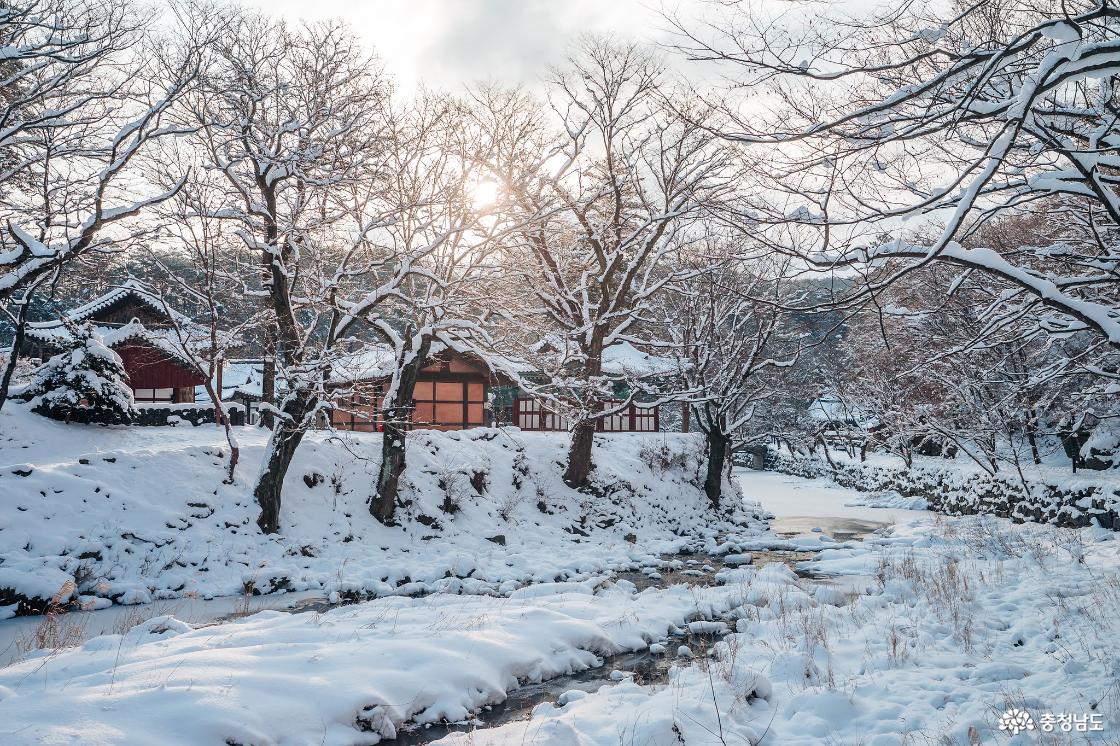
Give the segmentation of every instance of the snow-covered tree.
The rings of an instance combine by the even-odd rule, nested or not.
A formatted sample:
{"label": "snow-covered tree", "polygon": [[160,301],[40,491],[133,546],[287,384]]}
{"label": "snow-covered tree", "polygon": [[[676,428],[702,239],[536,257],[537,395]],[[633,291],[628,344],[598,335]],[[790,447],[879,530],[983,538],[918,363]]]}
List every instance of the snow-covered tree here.
{"label": "snow-covered tree", "polygon": [[62,342],[64,350],[51,358],[38,370],[25,395],[29,397],[32,410],[44,416],[67,422],[107,424],[129,424],[137,414],[121,358],[105,344],[99,334],[88,324],[69,326],[69,338]]}
{"label": "snow-covered tree", "polygon": [[386,208],[394,217],[377,234],[376,240],[385,252],[406,258],[410,270],[402,277],[396,297],[388,298],[368,310],[364,321],[378,340],[394,349],[394,365],[381,402],[382,448],[378,479],[370,501],[371,514],[386,524],[394,520],[399,479],[405,468],[406,433],[413,419],[413,402],[417,375],[429,361],[433,345],[473,353],[486,360],[493,345],[483,319],[494,302],[488,293],[488,280],[498,269],[494,260],[496,221],[490,213],[494,206],[481,197],[477,162],[478,136],[468,125],[463,103],[444,95],[423,94],[401,118],[397,135],[387,148],[385,166],[393,176],[383,196]]}
{"label": "snow-covered tree", "polygon": [[233,483],[240,456],[240,446],[232,428],[230,414],[222,397],[222,374],[231,352],[243,346],[248,332],[262,319],[256,308],[250,310],[242,292],[244,276],[251,271],[243,246],[220,216],[226,193],[220,185],[207,177],[190,150],[163,149],[161,162],[152,166],[164,184],[185,170],[193,174],[174,197],[155,209],[173,240],[150,251],[150,263],[162,270],[160,285],[182,297],[198,312],[190,319],[177,312],[160,296],[169,323],[163,339],[177,352],[177,357],[199,375],[215,413],[215,423],[223,428],[229,450],[226,483]]}
{"label": "snow-covered tree", "polygon": [[663,263],[686,228],[728,189],[735,176],[726,151],[717,147],[703,125],[683,121],[665,101],[662,65],[644,48],[591,38],[579,46],[552,80],[552,104],[564,127],[557,138],[533,101],[521,94],[486,90],[477,96],[484,125],[494,140],[487,158],[492,177],[507,197],[501,207],[510,226],[508,247],[524,291],[517,311],[527,332],[534,332],[548,370],[548,384],[533,388],[572,423],[572,439],[564,479],[571,486],[583,486],[592,467],[592,445],[597,422],[630,404],[612,405],[617,381],[603,371],[604,350],[620,342],[642,343],[639,326],[651,300],[671,278]]}
{"label": "snow-covered tree", "polygon": [[[125,0],[92,3],[79,0],[15,0],[0,5],[0,45],[4,49],[0,72],[0,294],[0,303],[11,302],[26,310],[36,288],[56,281],[67,264],[121,250],[131,241],[154,233],[154,223],[141,224],[130,220],[176,192],[178,182],[163,190],[136,189],[139,161],[154,143],[184,133],[168,114],[171,107],[196,82],[207,41],[221,24],[221,14],[213,14],[194,28],[184,28],[181,44],[164,44],[155,38],[155,16]],[[17,342],[22,340],[27,314],[14,312]]]}
{"label": "snow-covered tree", "polygon": [[[716,25],[681,24],[682,48],[694,57],[718,60],[740,75],[721,107],[736,123],[723,129],[725,136],[748,146],[768,148],[770,192],[759,197],[750,217],[757,226],[788,229],[793,224],[816,238],[809,251],[783,239],[777,230],[769,231],[773,249],[792,253],[819,270],[853,269],[865,275],[853,292],[866,298],[932,262],[955,268],[958,280],[978,274],[1007,288],[987,309],[983,321],[993,333],[1028,319],[1036,334],[1063,337],[1084,333],[1095,353],[1120,348],[1120,203],[1115,174],[1120,133],[1115,85],[1120,66],[1116,50],[1120,11],[1111,0],[1004,4],[995,0],[912,3],[857,18],[823,17],[816,3],[741,6]],[[988,223],[1027,208],[1047,212],[1063,229],[1008,248],[977,240]],[[765,91],[747,107],[737,93]]]}
{"label": "snow-covered tree", "polygon": [[260,526],[267,533],[278,530],[282,483],[292,458],[304,435],[342,393],[331,368],[367,344],[389,341],[396,350],[397,364],[386,406],[395,432],[387,434],[381,492],[371,496],[371,512],[390,521],[397,477],[403,468],[403,428],[411,398],[409,377],[415,375],[432,340],[455,333],[443,301],[448,276],[440,274],[438,255],[466,256],[461,240],[473,223],[474,212],[460,210],[463,175],[437,141],[455,115],[453,106],[433,100],[408,104],[391,101],[391,87],[368,51],[340,24],[293,27],[245,12],[234,20],[230,33],[215,46],[216,58],[201,92],[187,101],[201,131],[197,140],[207,162],[206,169],[226,189],[223,203],[212,211],[260,262],[256,273],[245,278],[244,292],[261,303],[256,327],[262,330],[265,356],[264,397],[272,434],[253,493],[261,507]]}
{"label": "snow-covered tree", "polygon": [[731,261],[723,241],[702,243],[702,251],[690,261],[689,274],[675,282],[654,309],[660,318],[658,328],[668,350],[679,360],[678,397],[690,406],[690,422],[705,434],[707,446],[707,472],[703,489],[716,508],[720,503],[723,483],[734,448],[749,440],[752,434],[748,429],[760,405],[780,395],[780,370],[795,365],[806,341],[792,331],[791,319],[780,309],[785,289],[782,266],[753,266],[753,273],[739,263]]}
{"label": "snow-covered tree", "polygon": [[[379,290],[371,290],[372,302],[343,315],[339,293],[384,267],[393,279],[395,257],[375,257],[367,240],[371,230],[385,218],[365,211],[378,175],[376,154],[384,131],[388,88],[370,57],[341,26],[334,24],[296,28],[247,13],[234,17],[228,34],[215,45],[215,59],[198,94],[187,102],[200,130],[198,141],[208,163],[206,169],[226,186],[226,198],[215,213],[259,260],[258,275],[245,278],[245,292],[259,299],[266,365],[263,394],[272,433],[253,493],[261,507],[260,526],[267,534],[278,530],[281,492],[286,470],[305,433],[328,402],[323,385],[330,361],[322,355],[344,337],[351,322],[379,298]],[[319,334],[331,313],[341,313],[343,321],[326,334]],[[277,377],[286,385],[276,401]],[[317,301],[336,298],[333,308]]]}

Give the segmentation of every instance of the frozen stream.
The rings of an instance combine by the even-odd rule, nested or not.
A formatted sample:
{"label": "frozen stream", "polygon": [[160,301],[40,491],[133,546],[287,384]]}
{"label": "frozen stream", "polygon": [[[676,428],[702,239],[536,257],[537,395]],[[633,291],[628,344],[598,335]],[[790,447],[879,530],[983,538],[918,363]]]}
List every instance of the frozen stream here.
{"label": "frozen stream", "polygon": [[[742,470],[736,474],[747,498],[760,502],[775,515],[770,531],[785,538],[814,533],[827,534],[838,542],[858,541],[906,516],[914,516],[925,512],[853,506],[844,504],[857,498],[860,493],[835,486],[777,473]],[[645,651],[622,654],[605,659],[602,666],[578,673],[520,687],[512,691],[503,703],[486,709],[470,721],[403,731],[394,742],[403,746],[420,746],[440,739],[452,733],[494,727],[531,717],[533,709],[544,702],[554,703],[568,690],[593,692],[604,686],[614,685],[625,675],[642,684],[656,686],[666,682],[672,665],[687,665],[689,659],[676,657],[673,652],[678,645],[686,645],[694,657],[707,656],[718,637],[686,635],[670,642],[666,653],[658,655]],[[668,567],[651,576],[648,572],[632,571],[618,574],[617,579],[632,582],[638,589],[683,583],[692,586],[717,583],[715,576],[724,565],[720,558],[700,555],[665,557]],[[755,567],[780,561],[797,570],[799,564],[811,558],[812,553],[788,550],[750,551]],[[808,582],[828,584],[848,592],[857,592],[871,579],[858,576],[834,578],[816,576],[799,570],[799,574]]]}
{"label": "frozen stream", "polygon": [[[544,702],[555,702],[563,693],[572,690],[594,691],[628,677],[648,686],[666,682],[671,666],[688,663],[674,654],[679,646],[686,645],[694,657],[706,656],[719,637],[687,634],[669,641],[665,653],[636,652],[607,657],[600,666],[579,673],[524,685],[512,691],[504,702],[484,710],[471,721],[401,732],[395,743],[412,745],[428,743],[453,732],[471,731],[529,718],[534,708]],[[774,473],[742,470],[736,474],[748,499],[758,501],[776,516],[770,529],[781,537],[823,533],[839,542],[860,539],[914,511],[847,506],[858,493],[828,484]],[[196,627],[269,609],[296,612],[322,612],[332,607],[320,590],[308,592],[208,599],[184,598],[137,606],[115,606],[97,611],[73,612],[57,617],[57,638],[75,644],[98,635],[122,632],[151,617],[169,614]],[[664,556],[662,566],[618,573],[615,580],[632,583],[636,590],[674,585],[705,586],[717,583],[716,575],[724,568],[723,558],[704,555]],[[43,621],[43,617],[23,617],[0,622],[0,667],[23,656]],[[785,550],[750,551],[756,566],[780,561],[794,568],[812,557],[812,552]],[[800,572],[807,582],[833,584],[847,591],[858,590],[862,578],[819,578]]]}

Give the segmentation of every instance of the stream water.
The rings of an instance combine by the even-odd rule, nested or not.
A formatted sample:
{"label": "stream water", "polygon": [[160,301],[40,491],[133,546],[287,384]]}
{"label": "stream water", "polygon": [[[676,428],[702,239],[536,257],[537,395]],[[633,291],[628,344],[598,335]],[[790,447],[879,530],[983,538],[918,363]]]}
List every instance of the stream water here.
{"label": "stream water", "polygon": [[486,707],[469,721],[403,728],[391,743],[397,746],[421,746],[454,733],[495,727],[511,722],[528,719],[535,708],[544,703],[555,703],[567,691],[578,690],[590,693],[623,680],[632,680],[640,684],[655,685],[665,682],[673,665],[687,662],[688,658],[677,657],[675,653],[679,646],[687,646],[692,652],[692,658],[708,656],[712,647],[719,639],[719,635],[686,633],[669,641],[667,653],[655,654],[647,650],[623,653],[604,658],[601,666],[535,683],[527,683],[511,691],[502,703]]}
{"label": "stream water", "polygon": [[[656,654],[646,650],[605,657],[601,666],[537,683],[527,683],[509,692],[504,702],[485,708],[469,721],[403,728],[392,743],[398,746],[423,746],[453,733],[469,732],[530,718],[534,709],[542,703],[555,703],[566,691],[579,690],[590,693],[630,678],[640,684],[656,686],[667,682],[672,665],[687,664],[689,660],[708,657],[721,636],[712,634],[685,634],[669,640],[664,653]],[[618,572],[615,578],[633,583],[638,590],[682,584],[693,586],[710,586],[718,583],[716,575],[727,566],[722,557],[707,555],[675,555],[663,557],[664,567]],[[785,538],[817,532],[826,533],[838,542],[862,539],[889,524],[885,522],[859,518],[786,516],[771,521],[771,532]],[[761,566],[775,562],[786,564],[808,582],[832,585],[849,592],[856,591],[866,578],[823,578],[799,566],[812,558],[814,552],[790,550],[751,550],[752,566]],[[686,645],[692,653],[689,657],[678,658],[674,653],[680,645]]]}

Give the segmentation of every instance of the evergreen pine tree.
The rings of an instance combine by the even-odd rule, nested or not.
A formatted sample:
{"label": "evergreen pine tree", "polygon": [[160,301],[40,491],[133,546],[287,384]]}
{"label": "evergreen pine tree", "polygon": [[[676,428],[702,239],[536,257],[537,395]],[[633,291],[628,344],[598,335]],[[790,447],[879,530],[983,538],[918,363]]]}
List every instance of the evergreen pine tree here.
{"label": "evergreen pine tree", "polygon": [[120,357],[104,344],[102,337],[88,324],[78,326],[67,325],[71,333],[63,352],[54,356],[38,370],[26,395],[31,398],[32,410],[44,416],[67,422],[110,424],[129,424],[137,415],[132,392],[127,383],[127,376]]}

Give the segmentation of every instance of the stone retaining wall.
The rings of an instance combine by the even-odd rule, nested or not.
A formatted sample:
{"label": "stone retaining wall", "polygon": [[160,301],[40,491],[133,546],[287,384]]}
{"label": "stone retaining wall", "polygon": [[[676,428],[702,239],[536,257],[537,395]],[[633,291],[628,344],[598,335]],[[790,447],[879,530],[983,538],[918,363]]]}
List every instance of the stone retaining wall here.
{"label": "stone retaining wall", "polygon": [[1120,472],[1111,484],[1079,479],[1075,474],[1060,482],[1047,480],[1023,482],[1017,475],[992,475],[979,471],[965,471],[950,465],[915,464],[912,468],[838,460],[831,466],[822,459],[789,456],[771,451],[767,467],[785,473],[811,478],[828,478],[843,486],[865,492],[895,491],[907,497],[925,498],[931,510],[950,515],[990,514],[1018,521],[1046,522],[1062,526],[1077,527],[1091,525],[1094,518],[1104,527],[1120,532]]}

